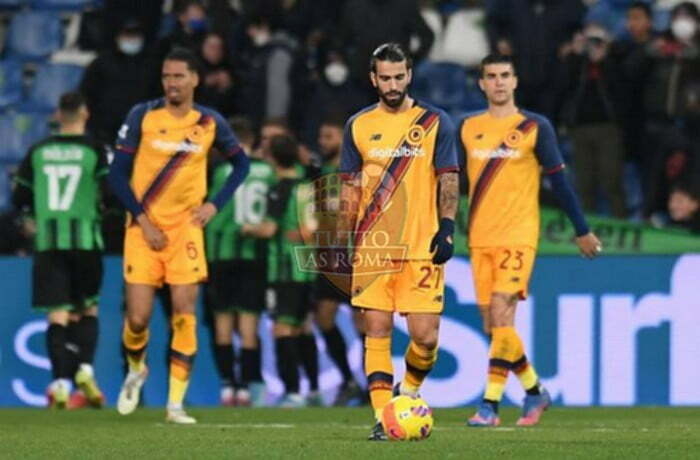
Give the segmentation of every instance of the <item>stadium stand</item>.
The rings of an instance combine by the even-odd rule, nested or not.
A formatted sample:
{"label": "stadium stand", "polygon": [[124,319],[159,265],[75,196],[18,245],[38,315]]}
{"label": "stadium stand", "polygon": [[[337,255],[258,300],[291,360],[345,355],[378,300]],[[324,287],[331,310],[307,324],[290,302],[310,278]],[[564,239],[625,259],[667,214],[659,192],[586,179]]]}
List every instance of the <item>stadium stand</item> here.
{"label": "stadium stand", "polygon": [[0,146],[0,162],[7,163],[17,163],[22,159],[31,145],[38,140],[47,135],[49,131],[47,120],[45,114],[28,112],[27,113],[12,112],[0,115]]}
{"label": "stadium stand", "polygon": [[30,111],[49,111],[56,108],[60,95],[65,92],[77,88],[80,82],[84,69],[80,66],[68,64],[60,64],[44,63],[38,69],[34,81],[29,90],[27,99],[22,105],[25,110]]}
{"label": "stadium stand", "polygon": [[0,109],[5,109],[21,101],[23,94],[23,88],[22,77],[23,69],[19,62],[12,60],[0,61]]}
{"label": "stadium stand", "polygon": [[[60,16],[53,12],[28,10],[19,12],[12,18],[8,31],[6,50],[6,56],[29,60],[42,60],[62,46],[62,28]],[[36,34],[37,29],[44,32],[40,34]]]}

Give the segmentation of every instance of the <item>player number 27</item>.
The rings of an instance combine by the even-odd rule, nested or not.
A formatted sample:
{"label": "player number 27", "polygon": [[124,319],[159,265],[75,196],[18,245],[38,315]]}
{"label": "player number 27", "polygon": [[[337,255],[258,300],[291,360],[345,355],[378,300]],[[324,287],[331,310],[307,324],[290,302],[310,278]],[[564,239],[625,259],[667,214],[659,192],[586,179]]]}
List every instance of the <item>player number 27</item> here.
{"label": "player number 27", "polygon": [[[418,284],[418,288],[428,289],[432,287],[438,288],[442,274],[441,267],[437,266],[421,266],[420,271],[424,274],[419,283]],[[431,286],[429,281],[432,275],[435,277],[434,286]]]}
{"label": "player number 27", "polygon": [[44,165],[43,172],[47,175],[48,181],[48,208],[52,211],[63,211],[68,210],[71,206],[75,197],[82,171],[81,167],[77,165]]}

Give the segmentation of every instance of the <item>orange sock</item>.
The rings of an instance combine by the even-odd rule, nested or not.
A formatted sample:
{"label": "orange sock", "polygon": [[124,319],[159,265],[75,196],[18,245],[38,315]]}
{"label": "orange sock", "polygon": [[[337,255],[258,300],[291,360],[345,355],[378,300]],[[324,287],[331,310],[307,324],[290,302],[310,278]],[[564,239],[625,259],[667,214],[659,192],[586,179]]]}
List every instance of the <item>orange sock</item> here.
{"label": "orange sock", "polygon": [[514,349],[514,360],[512,369],[520,381],[524,390],[531,390],[538,385],[539,379],[534,367],[529,362],[524,352],[522,341],[516,331],[515,333],[514,340],[516,345]]}
{"label": "orange sock", "polygon": [[492,338],[489,356],[489,364],[487,384],[484,399],[496,402],[501,401],[509,371],[512,367],[512,357],[514,352],[515,344],[513,338],[515,332],[513,327],[492,327]]}
{"label": "orange sock", "polygon": [[189,381],[192,364],[197,350],[196,325],[196,318],[194,314],[174,314],[171,322],[173,330],[173,334],[170,352],[170,367],[169,392],[168,401],[169,405],[180,406],[184,398]]}
{"label": "orange sock", "polygon": [[372,406],[375,412],[375,417],[379,419],[383,408],[388,403],[392,396],[393,374],[393,367],[391,357],[391,337],[378,338],[374,337],[366,337],[365,342],[365,368],[367,377],[369,393]]}
{"label": "orange sock", "polygon": [[431,349],[423,347],[411,341],[408,346],[405,354],[406,372],[402,381],[403,388],[413,392],[417,392],[423,382],[433,367],[437,359],[438,351],[438,347]]}
{"label": "orange sock", "polygon": [[129,370],[133,372],[140,372],[143,368],[145,364],[145,358],[146,350],[149,338],[149,330],[146,329],[138,333],[132,331],[129,324],[125,319],[122,338],[126,353]]}

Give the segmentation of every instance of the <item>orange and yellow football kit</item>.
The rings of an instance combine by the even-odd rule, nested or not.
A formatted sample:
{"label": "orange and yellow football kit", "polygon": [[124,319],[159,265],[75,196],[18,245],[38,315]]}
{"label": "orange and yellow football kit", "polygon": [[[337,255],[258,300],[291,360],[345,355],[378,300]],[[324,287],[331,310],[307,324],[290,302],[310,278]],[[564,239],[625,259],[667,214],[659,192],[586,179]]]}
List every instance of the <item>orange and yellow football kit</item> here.
{"label": "orange and yellow football kit", "polygon": [[[551,124],[542,115],[521,111],[509,116],[497,119],[487,112],[464,119],[459,130],[458,152],[465,163],[469,186],[470,207],[468,224],[470,254],[478,306],[489,306],[494,293],[516,294],[522,299],[526,298],[529,280],[533,269],[539,233],[539,195],[541,168],[551,174],[564,167]],[[525,355],[523,344],[514,327],[492,327],[491,332],[491,344],[488,377],[484,400],[497,405],[502,397],[509,371],[514,371],[527,391],[538,392],[538,376]]]}
{"label": "orange and yellow football kit", "polygon": [[[443,111],[417,101],[410,109],[400,113],[389,113],[379,105],[371,106],[352,117],[346,125],[341,158],[340,174],[358,176],[362,190],[354,234],[352,305],[361,308],[409,314],[422,313],[440,314],[443,309],[444,278],[443,267],[432,263],[430,241],[438,229],[438,174],[458,170],[453,123]],[[393,373],[391,357],[391,337],[366,337],[366,371],[371,401],[377,418],[392,395]],[[401,384],[403,388],[415,393],[437,360],[437,347],[428,349],[411,341],[406,352],[406,374]]]}
{"label": "orange and yellow football kit", "polygon": [[[196,284],[208,278],[204,247],[203,229],[192,223],[192,211],[203,203],[207,193],[207,160],[209,151],[214,145],[224,154],[231,156],[241,154],[238,142],[221,115],[210,109],[196,105],[185,117],[176,118],[166,110],[163,99],[137,104],[132,110],[120,130],[116,145],[119,155],[134,155],[129,185],[137,204],[153,224],[165,233],[168,242],[162,251],[153,251],[146,242],[141,227],[128,217],[124,247],[124,276],[127,283],[160,286],[164,283],[179,285]],[[197,350],[196,329],[196,316],[191,313],[174,313],[171,319],[173,333],[170,354],[170,380],[168,402],[173,407],[181,406],[188,384],[192,363]],[[126,320],[123,332],[123,339],[131,372],[143,372],[149,333],[148,329],[138,332],[133,331]]]}

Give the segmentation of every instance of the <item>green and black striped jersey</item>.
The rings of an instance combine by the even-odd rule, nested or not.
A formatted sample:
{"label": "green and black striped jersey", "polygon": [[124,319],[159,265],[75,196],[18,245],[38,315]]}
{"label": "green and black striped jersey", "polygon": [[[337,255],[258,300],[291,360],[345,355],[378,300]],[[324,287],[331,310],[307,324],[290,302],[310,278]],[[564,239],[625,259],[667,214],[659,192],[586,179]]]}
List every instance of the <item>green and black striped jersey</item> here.
{"label": "green and black striped jersey", "polygon": [[[266,240],[240,235],[240,228],[245,224],[256,225],[261,223],[267,214],[267,202],[269,190],[276,181],[275,173],[271,165],[264,161],[251,158],[250,171],[244,182],[237,189],[233,197],[216,215],[206,227],[206,244],[207,260],[211,262],[225,260],[237,260],[258,261],[265,264],[268,243]],[[214,197],[223,186],[232,171],[232,166],[227,162],[215,167],[212,175],[209,196]]]}
{"label": "green and black striped jersey", "polygon": [[277,223],[278,227],[276,232],[269,241],[268,260],[267,270],[269,283],[292,282],[311,282],[315,277],[315,273],[301,270],[301,264],[296,259],[297,255],[295,248],[306,245],[301,239],[301,235],[304,231],[311,232],[314,226],[313,205],[313,185],[301,179],[284,178],[279,180],[270,192],[268,201],[269,205],[268,218],[273,220]]}
{"label": "green and black striped jersey", "polygon": [[36,144],[31,148],[23,161],[15,178],[16,186],[29,188],[33,195],[33,213],[36,224],[35,251],[60,250],[101,250],[103,245],[99,222],[100,182],[108,171],[104,150],[100,145],[81,135],[54,135]]}

